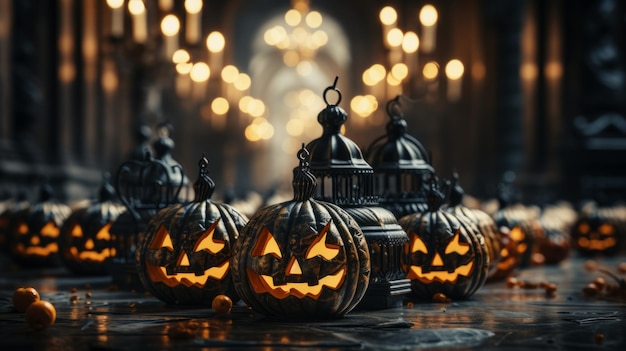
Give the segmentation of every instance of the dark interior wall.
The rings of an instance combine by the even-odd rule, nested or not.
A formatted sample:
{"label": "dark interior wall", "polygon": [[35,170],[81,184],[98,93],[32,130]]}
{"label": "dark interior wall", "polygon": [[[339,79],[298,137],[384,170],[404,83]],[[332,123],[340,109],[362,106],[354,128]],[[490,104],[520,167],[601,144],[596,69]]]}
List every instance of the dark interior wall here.
{"label": "dark interior wall", "polygon": [[[417,102],[405,104],[409,133],[419,139],[431,152],[438,175],[447,178],[457,171],[467,192],[481,198],[495,197],[498,183],[506,172],[512,171],[524,202],[539,202],[593,198],[608,202],[623,198],[626,192],[625,165],[625,85],[624,4],[616,0],[587,1],[475,0],[462,1],[443,0],[431,2],[439,9],[438,50],[419,62],[433,59],[443,63],[457,57],[465,63],[462,100],[451,104],[442,99],[427,101],[420,90],[407,87],[406,94]],[[131,40],[111,41],[104,24],[108,22],[106,5],[77,0],[71,1],[11,0],[13,20],[9,30],[11,62],[2,66],[3,101],[12,101],[11,109],[0,117],[12,132],[2,134],[4,149],[0,161],[1,179],[6,189],[17,183],[33,184],[48,176],[67,199],[88,195],[104,171],[114,172],[137,144],[134,128],[143,121],[154,127],[165,120],[173,124],[174,155],[192,179],[195,175],[197,161],[203,151],[209,155],[216,184],[227,183],[244,190],[251,188],[250,177],[261,176],[248,173],[249,158],[253,146],[246,144],[240,125],[231,125],[227,130],[215,130],[203,119],[197,106],[185,106],[174,95],[171,71],[157,65],[148,65],[150,48],[133,48]],[[348,77],[340,77],[349,95],[362,94],[361,73],[372,64],[385,58],[378,12],[385,3],[318,0],[310,6],[333,16],[341,25],[349,39],[353,60]],[[256,28],[267,18],[285,11],[289,5],[279,1],[243,1],[205,2],[205,32],[220,29],[229,39],[225,59],[246,71]],[[68,10],[73,22],[73,60],[77,63],[76,76],[70,83],[59,81],[58,39],[62,9]],[[87,69],[83,65],[81,33],[89,8],[96,10],[99,42],[96,82],[86,82]],[[400,13],[399,23],[403,28],[419,31],[416,12],[426,1],[389,1]],[[351,126],[346,134],[364,149],[383,132],[384,127]],[[145,85],[153,81],[159,75],[162,110],[144,114]],[[117,64],[120,81],[116,95],[107,95],[101,88],[103,68],[108,61]],[[521,71],[524,63],[535,64],[535,80],[524,80]],[[236,162],[236,180],[224,178],[223,169]],[[436,92],[443,97],[446,86],[443,81]],[[343,108],[349,111],[349,96],[344,96]],[[560,67],[560,75],[545,67]],[[522,45],[530,38],[530,47]]]}

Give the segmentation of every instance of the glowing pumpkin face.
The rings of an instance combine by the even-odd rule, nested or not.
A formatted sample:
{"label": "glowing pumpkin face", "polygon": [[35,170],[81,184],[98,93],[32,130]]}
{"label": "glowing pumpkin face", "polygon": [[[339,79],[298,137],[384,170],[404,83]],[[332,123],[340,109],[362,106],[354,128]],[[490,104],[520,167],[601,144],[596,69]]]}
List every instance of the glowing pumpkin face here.
{"label": "glowing pumpkin face", "polygon": [[337,205],[312,199],[316,189],[316,178],[310,171],[306,161],[308,154],[304,146],[298,154],[301,166],[294,169],[294,199],[263,208],[254,215],[242,230],[240,238],[234,247],[232,271],[236,289],[243,300],[257,312],[281,318],[307,319],[316,318],[335,318],[349,312],[361,301],[369,283],[371,265],[368,245],[363,233],[353,217]]}
{"label": "glowing pumpkin face", "polygon": [[457,230],[452,239],[445,247],[442,253],[439,249],[429,253],[425,243],[416,233],[412,233],[410,244],[411,248],[410,250],[411,254],[417,256],[412,262],[424,262],[420,265],[410,264],[408,276],[409,279],[417,279],[426,284],[429,284],[435,281],[442,283],[455,283],[459,277],[468,277],[472,272],[474,268],[474,262],[470,260],[471,256],[467,255],[470,250],[470,244],[461,242],[459,238],[459,230]]}
{"label": "glowing pumpkin face", "polygon": [[580,251],[590,253],[611,253],[616,251],[618,247],[618,237],[615,225],[609,221],[603,221],[599,218],[593,217],[579,220],[574,227],[572,234],[576,246]]}
{"label": "glowing pumpkin face", "polygon": [[[329,222],[321,231],[317,237],[309,236],[312,242],[304,242],[297,246],[290,246],[286,242],[279,245],[267,227],[263,229],[257,242],[251,252],[251,256],[256,258],[256,264],[264,269],[258,271],[248,268],[247,273],[255,293],[268,293],[274,297],[281,300],[291,296],[298,298],[307,298],[318,299],[324,289],[338,290],[344,282],[347,270],[345,252],[337,238],[328,237],[328,232],[333,222]],[[285,251],[284,257],[280,246],[292,249]]]}
{"label": "glowing pumpkin face", "polygon": [[453,299],[462,299],[470,296],[486,282],[489,266],[489,257],[483,236],[478,231],[476,227],[467,221],[467,217],[458,217],[448,212],[437,210],[433,212],[418,213],[401,218],[400,224],[409,235],[409,241],[405,248],[405,255],[407,274],[407,278],[411,280],[412,296],[419,299],[432,299],[435,294],[442,293]]}
{"label": "glowing pumpkin face", "polygon": [[229,205],[212,202],[210,198],[215,185],[207,174],[208,160],[203,157],[200,162],[199,177],[194,184],[195,200],[185,204],[173,204],[161,210],[149,220],[144,230],[140,233],[136,256],[136,267],[142,284],[152,295],[169,304],[190,305],[210,305],[216,296],[222,294],[228,295],[235,302],[239,300],[233,285],[230,263],[232,246],[238,239],[240,230],[247,222],[247,218]]}
{"label": "glowing pumpkin face", "polygon": [[222,280],[229,271],[229,251],[226,247],[226,241],[221,233],[216,236],[215,230],[219,223],[219,219],[202,232],[194,233],[200,237],[194,237],[192,233],[181,233],[183,237],[177,238],[179,245],[174,245],[168,229],[162,223],[149,246],[150,250],[163,252],[164,263],[158,263],[151,259],[145,260],[145,266],[150,280],[154,283],[162,283],[170,287],[181,285],[188,287],[195,286],[202,289],[209,279]]}
{"label": "glowing pumpkin face", "polygon": [[25,221],[19,221],[16,226],[14,238],[16,239],[13,245],[13,252],[26,258],[30,257],[39,258],[44,258],[58,253],[58,244],[57,239],[59,236],[60,231],[54,222],[48,222],[40,228],[31,228]]}

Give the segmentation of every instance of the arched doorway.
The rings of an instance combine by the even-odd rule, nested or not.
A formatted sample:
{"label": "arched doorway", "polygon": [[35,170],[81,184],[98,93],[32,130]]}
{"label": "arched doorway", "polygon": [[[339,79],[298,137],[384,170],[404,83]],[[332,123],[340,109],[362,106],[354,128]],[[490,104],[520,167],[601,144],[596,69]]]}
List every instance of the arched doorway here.
{"label": "arched doorway", "polygon": [[[273,136],[267,140],[253,142],[254,157],[251,158],[251,172],[256,175],[252,180],[254,187],[258,189],[277,187],[290,188],[292,174],[291,170],[297,163],[295,155],[302,143],[306,144],[321,135],[322,129],[317,120],[317,115],[325,106],[322,96],[323,90],[333,83],[335,76],[347,76],[351,60],[347,36],[337,21],[326,14],[308,10],[308,6],[304,11],[300,9],[302,20],[296,25],[287,25],[284,14],[274,15],[259,26],[252,39],[252,49],[248,65],[252,82],[251,94],[264,102],[268,111],[265,117],[273,128]],[[276,28],[281,28],[289,37],[289,45],[270,45],[277,42],[269,37]],[[307,24],[306,14],[316,12],[321,20],[321,25],[313,27]],[[323,44],[313,50],[305,45],[316,35],[322,35]]]}

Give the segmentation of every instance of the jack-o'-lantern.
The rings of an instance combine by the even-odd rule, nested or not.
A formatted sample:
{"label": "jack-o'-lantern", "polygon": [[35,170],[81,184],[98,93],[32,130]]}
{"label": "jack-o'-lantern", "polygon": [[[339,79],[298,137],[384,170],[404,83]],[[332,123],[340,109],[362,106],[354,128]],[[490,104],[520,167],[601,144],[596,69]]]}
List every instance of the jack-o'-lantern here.
{"label": "jack-o'-lantern", "polygon": [[599,208],[587,213],[581,214],[572,227],[571,234],[574,245],[581,254],[594,255],[614,255],[620,251],[620,234],[620,228],[619,221],[614,216],[610,216],[611,211],[606,208]]}
{"label": "jack-o'-lantern", "polygon": [[318,181],[309,170],[308,153],[303,146],[298,155],[301,165],[294,170],[294,199],[263,208],[255,214],[244,228],[234,250],[232,271],[237,291],[243,300],[256,311],[263,314],[281,318],[308,319],[340,317],[354,308],[364,295],[369,282],[370,266],[368,247],[362,231],[353,218],[337,205],[312,199]]}
{"label": "jack-o'-lantern", "polygon": [[526,267],[530,265],[532,256],[537,251],[536,243],[544,234],[538,220],[531,210],[520,204],[514,204],[499,209],[494,215],[494,219],[499,227],[504,227],[509,228],[509,238],[516,243],[515,254],[519,256],[519,267]]}
{"label": "jack-o'-lantern", "polygon": [[50,186],[46,184],[41,189],[39,202],[23,210],[16,213],[11,224],[11,235],[12,239],[10,245],[11,255],[15,261],[24,266],[56,266],[60,265],[58,242],[60,232],[60,228],[65,220],[71,213],[71,208],[67,205],[52,199],[52,190]]}
{"label": "jack-o'-lantern", "polygon": [[114,199],[115,191],[109,183],[104,183],[101,188],[98,201],[84,207],[79,208],[73,211],[61,228],[59,243],[61,258],[65,266],[76,274],[87,274],[98,275],[107,273],[106,266],[107,260],[115,254],[115,242],[110,231],[111,226],[121,213],[125,211],[125,207]]}
{"label": "jack-o'-lantern", "polygon": [[500,260],[503,247],[503,240],[501,231],[498,228],[493,218],[485,212],[477,208],[469,208],[463,204],[464,191],[458,182],[458,176],[455,172],[453,184],[448,199],[448,206],[447,211],[458,217],[465,217],[468,221],[476,226],[479,234],[483,236],[489,257],[490,267],[488,276],[492,275],[497,270],[497,266]]}
{"label": "jack-o'-lantern", "polygon": [[173,204],[161,210],[151,218],[145,229],[139,236],[139,245],[136,252],[136,267],[142,284],[152,295],[169,304],[188,305],[210,305],[215,296],[222,294],[227,295],[235,301],[239,299],[233,287],[230,263],[232,247],[239,237],[239,232],[247,222],[247,218],[230,205],[214,202],[210,199],[215,188],[214,182],[208,175],[208,161],[204,156],[199,163],[199,176],[194,185],[195,197],[192,202],[184,204]]}
{"label": "jack-o'-lantern", "polygon": [[411,280],[412,298],[431,300],[436,294],[441,293],[452,299],[464,299],[469,297],[485,284],[489,267],[489,255],[482,236],[467,220],[440,209],[443,200],[443,196],[433,184],[427,197],[428,211],[409,215],[402,217],[399,222],[409,236],[409,241],[405,248],[407,278]]}
{"label": "jack-o'-lantern", "polygon": [[10,241],[12,240],[11,229],[11,221],[13,220],[14,214],[28,208],[29,204],[27,200],[27,195],[25,191],[22,190],[17,193],[16,198],[5,201],[2,205],[2,210],[0,214],[0,252],[9,253]]}

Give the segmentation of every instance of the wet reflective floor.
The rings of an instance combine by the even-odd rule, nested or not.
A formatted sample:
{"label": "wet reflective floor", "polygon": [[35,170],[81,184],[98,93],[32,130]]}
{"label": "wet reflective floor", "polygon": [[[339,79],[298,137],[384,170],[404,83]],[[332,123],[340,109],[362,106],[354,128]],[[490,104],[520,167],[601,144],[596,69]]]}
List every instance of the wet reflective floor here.
{"label": "wet reflective floor", "polygon": [[[235,305],[229,314],[219,315],[208,307],[187,307],[169,306],[142,292],[126,291],[115,288],[107,277],[74,277],[62,268],[50,270],[17,270],[3,259],[0,287],[0,344],[3,350],[213,350],[313,350],[317,349],[358,350],[472,349],[489,350],[563,349],[574,350],[623,350],[626,345],[626,300],[609,296],[590,296],[582,292],[585,286],[598,277],[604,277],[608,283],[614,284],[614,280],[603,273],[586,269],[586,258],[572,257],[559,265],[528,268],[515,272],[516,279],[529,283],[526,287],[509,288],[505,281],[489,282],[468,300],[443,303],[406,301],[402,307],[375,311],[353,311],[343,318],[324,322],[288,322],[268,319],[256,314],[241,303]],[[53,303],[58,311],[55,325],[41,331],[34,331],[26,324],[24,314],[14,311],[11,304],[12,293],[18,286],[32,286],[39,290],[42,298]],[[626,273],[619,273],[617,267],[626,257],[612,257],[595,261],[625,280]],[[556,283],[557,291],[552,297],[541,287],[532,286],[541,282]]]}

